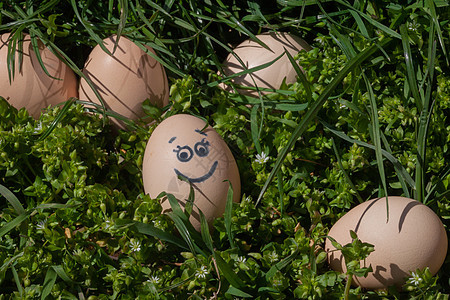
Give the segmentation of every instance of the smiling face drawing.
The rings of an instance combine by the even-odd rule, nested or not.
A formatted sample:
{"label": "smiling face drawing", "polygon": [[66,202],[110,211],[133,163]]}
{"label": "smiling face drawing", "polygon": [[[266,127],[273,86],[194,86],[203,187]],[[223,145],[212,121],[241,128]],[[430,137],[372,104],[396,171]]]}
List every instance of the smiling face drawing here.
{"label": "smiling face drawing", "polygon": [[[194,208],[190,219],[195,228],[200,229],[200,216],[198,210],[201,210],[210,225],[214,218],[221,216],[224,212],[230,183],[233,188],[233,201],[237,202],[240,198],[240,181],[238,168],[233,156],[226,143],[214,128],[206,125],[204,120],[191,115],[179,114],[167,118],[156,127],[152,133],[146,147],[142,167],[144,189],[152,198],[156,198],[163,192],[171,194],[179,201],[181,207],[185,207],[193,189],[194,195]],[[161,197],[162,212],[168,212],[172,209],[167,197]]]}
{"label": "smiling face drawing", "polygon": [[[181,146],[177,145],[174,151],[179,162],[186,163],[190,161],[195,155],[200,158],[208,156],[209,154],[210,143],[205,139],[207,138],[203,138],[198,142],[196,142],[193,148],[188,145]],[[204,182],[212,176],[216,170],[218,163],[216,159],[212,165],[208,172],[203,175],[199,177],[192,178],[184,174],[176,168],[173,169],[176,175],[186,178],[189,182],[193,183],[197,183]],[[197,129],[196,128],[195,132],[207,137],[207,134]],[[169,141],[170,144],[174,143],[177,137],[172,137]]]}

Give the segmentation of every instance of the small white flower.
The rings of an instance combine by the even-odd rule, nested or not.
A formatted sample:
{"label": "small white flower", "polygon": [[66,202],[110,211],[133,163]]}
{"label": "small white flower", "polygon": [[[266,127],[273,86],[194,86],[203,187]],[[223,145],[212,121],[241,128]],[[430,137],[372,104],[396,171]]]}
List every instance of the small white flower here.
{"label": "small white flower", "polygon": [[268,256],[269,261],[272,263],[278,260],[278,254],[274,251],[272,251]]}
{"label": "small white flower", "polygon": [[245,202],[251,202],[252,201],[252,197],[251,196],[247,196],[245,199]]}
{"label": "small white flower", "polygon": [[108,219],[105,221],[105,230],[109,230],[110,229],[114,226],[114,222],[112,220]]}
{"label": "small white flower", "polygon": [[260,164],[266,163],[269,159],[269,157],[265,152],[261,152],[261,154],[256,154],[256,159],[255,161]]}
{"label": "small white flower", "polygon": [[152,222],[155,227],[160,228],[161,228],[162,224],[160,220],[153,220]]}
{"label": "small white flower", "polygon": [[160,278],[158,276],[154,275],[152,275],[147,281],[156,285],[157,284],[160,282]]}
{"label": "small white flower", "polygon": [[141,249],[141,245],[140,241],[133,239],[131,239],[130,242],[130,250],[133,252],[139,252]]}
{"label": "small white flower", "polygon": [[282,285],[282,281],[278,279],[274,279],[276,280],[273,280],[272,284],[275,286],[281,286]]}
{"label": "small white flower", "polygon": [[199,270],[198,269],[195,274],[197,278],[202,278],[204,279],[208,273],[207,267],[205,266],[201,266]]}
{"label": "small white flower", "polygon": [[319,36],[315,38],[314,41],[318,42],[321,46],[324,46],[326,43],[326,37],[324,36]]}
{"label": "small white flower", "polygon": [[423,279],[419,276],[420,275],[414,272],[412,272],[411,276],[408,281],[413,284],[417,286],[419,285],[422,280]]}
{"label": "small white flower", "polygon": [[42,128],[42,123],[40,122],[38,123],[37,123],[35,128],[34,129],[34,133],[36,134],[41,132]]}
{"label": "small white flower", "polygon": [[235,260],[239,263],[245,263],[246,262],[246,258],[242,256],[240,256]]}
{"label": "small white flower", "polygon": [[40,220],[36,226],[37,229],[40,230],[41,230],[45,229],[47,221],[48,220],[42,220],[41,222]]}

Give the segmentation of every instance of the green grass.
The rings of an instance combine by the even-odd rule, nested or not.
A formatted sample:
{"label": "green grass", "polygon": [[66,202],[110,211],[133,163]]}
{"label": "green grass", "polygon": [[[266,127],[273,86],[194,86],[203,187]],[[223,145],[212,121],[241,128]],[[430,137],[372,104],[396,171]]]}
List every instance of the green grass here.
{"label": "green grass", "polygon": [[[0,98],[0,192],[4,201],[0,201],[0,298],[143,299],[253,298],[258,299],[380,299],[448,299],[450,292],[450,262],[448,256],[436,277],[421,269],[417,273],[422,279],[418,285],[407,283],[403,290],[390,289],[385,295],[352,287],[347,279],[351,276],[330,270],[322,247],[330,228],[340,217],[357,204],[375,197],[403,195],[425,203],[440,217],[449,235],[450,136],[449,9],[448,1],[389,2],[385,1],[274,1],[268,6],[259,1],[76,1],[53,0],[49,1],[4,1],[0,3],[0,33],[14,32],[4,78],[14,78],[14,52],[20,48],[20,32],[30,33],[35,48],[38,38],[81,77],[84,63],[91,49],[111,34],[128,37],[140,47],[150,46],[157,52],[156,59],[165,67],[170,83],[170,105],[161,110],[144,103],[144,109],[158,122],[172,114],[189,113],[202,117],[222,135],[235,156],[241,174],[242,198],[240,203],[232,203],[233,189],[229,190],[225,215],[209,227],[201,213],[201,232],[196,232],[188,221],[189,210],[183,210],[173,196],[168,195],[173,212],[162,216],[159,201],[144,194],[140,170],[146,143],[156,124],[147,127],[127,119],[129,130],[116,132],[104,117],[124,118],[105,107],[73,99],[46,110],[37,121]],[[217,85],[224,83],[232,85],[231,78],[271,66],[276,60],[228,77],[220,77],[221,64],[239,43],[249,38],[257,40],[256,35],[269,30],[288,31],[305,39],[314,49],[289,58],[299,75],[296,84],[284,84],[268,96],[259,92],[255,98],[221,90]],[[343,252],[361,254],[347,259],[359,262],[371,251],[369,246],[356,239],[352,244],[344,245]],[[264,152],[270,159],[262,164],[254,159]],[[362,276],[368,269],[352,268],[350,273]]]}

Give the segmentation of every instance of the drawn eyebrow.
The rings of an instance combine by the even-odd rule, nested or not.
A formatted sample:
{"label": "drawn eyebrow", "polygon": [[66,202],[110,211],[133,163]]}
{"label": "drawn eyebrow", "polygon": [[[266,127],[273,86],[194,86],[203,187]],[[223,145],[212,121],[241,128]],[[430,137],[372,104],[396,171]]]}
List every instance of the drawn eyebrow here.
{"label": "drawn eyebrow", "polygon": [[169,141],[169,143],[172,143],[176,138],[177,137],[172,137]]}
{"label": "drawn eyebrow", "polygon": [[208,135],[204,132],[198,129],[195,129],[195,133],[196,132],[205,136],[206,136]]}

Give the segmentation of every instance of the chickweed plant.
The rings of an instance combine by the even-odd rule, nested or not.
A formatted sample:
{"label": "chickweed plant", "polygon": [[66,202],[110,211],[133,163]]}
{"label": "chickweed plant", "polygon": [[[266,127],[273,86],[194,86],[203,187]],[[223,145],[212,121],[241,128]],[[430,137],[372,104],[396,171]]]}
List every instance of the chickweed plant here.
{"label": "chickweed plant", "polygon": [[[8,46],[7,70],[0,70],[3,80],[14,79],[15,51],[19,50],[22,33],[29,33],[35,46],[38,38],[79,76],[91,49],[112,34],[129,38],[140,47],[151,46],[166,70],[170,84],[170,105],[159,109],[146,100],[142,107],[156,121],[149,126],[127,119],[128,130],[114,130],[108,119],[122,117],[102,104],[95,105],[73,98],[57,106],[45,108],[39,119],[33,119],[24,108],[15,108],[0,97],[0,299],[423,299],[448,299],[450,294],[450,256],[435,277],[426,269],[412,271],[403,288],[390,288],[384,291],[369,291],[351,285],[353,276],[364,276],[369,270],[358,265],[374,248],[353,234],[353,243],[335,246],[343,252],[347,265],[347,275],[329,269],[323,248],[330,227],[352,207],[371,198],[399,194],[427,204],[442,219],[448,235],[450,223],[450,74],[449,61],[450,5],[447,0],[395,1],[344,0],[264,1],[217,0],[193,1],[111,0],[107,1],[43,0],[8,0],[0,2],[0,33],[12,33]],[[201,232],[195,231],[189,221],[190,211],[196,209],[194,197],[184,210],[171,194],[163,194],[153,200],[143,192],[141,169],[146,142],[159,122],[177,112],[201,116],[221,134],[236,158],[242,181],[242,197],[240,203],[232,203],[233,188],[229,189],[225,214],[210,226],[201,212]],[[236,45],[247,39],[258,41],[257,34],[269,31],[289,32],[303,38],[314,49],[292,56],[285,52],[298,74],[298,80],[264,94],[257,88],[258,98],[222,90],[218,85],[222,82],[231,85],[230,77],[221,77],[222,63]],[[172,213],[161,215],[160,197],[167,197],[172,205]],[[243,74],[262,69],[266,65],[247,70]]]}

